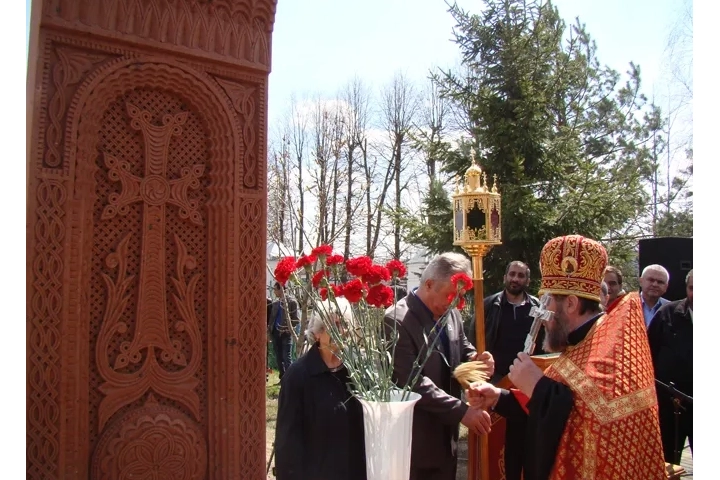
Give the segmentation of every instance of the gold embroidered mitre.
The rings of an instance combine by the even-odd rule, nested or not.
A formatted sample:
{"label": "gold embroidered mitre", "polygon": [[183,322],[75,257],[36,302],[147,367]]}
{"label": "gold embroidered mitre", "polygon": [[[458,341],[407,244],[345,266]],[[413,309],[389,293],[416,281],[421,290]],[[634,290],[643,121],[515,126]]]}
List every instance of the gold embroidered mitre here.
{"label": "gold embroidered mitre", "polygon": [[600,243],[579,235],[568,235],[555,238],[546,243],[542,250],[540,258],[541,284],[539,295],[546,294],[573,295],[594,300],[600,302],[601,285],[605,268],[608,262],[608,256],[606,250]]}

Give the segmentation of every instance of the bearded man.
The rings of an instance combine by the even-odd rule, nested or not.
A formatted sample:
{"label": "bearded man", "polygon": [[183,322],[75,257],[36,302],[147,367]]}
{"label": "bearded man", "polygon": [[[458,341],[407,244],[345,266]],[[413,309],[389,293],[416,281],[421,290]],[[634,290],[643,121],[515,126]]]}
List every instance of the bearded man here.
{"label": "bearded man", "polygon": [[546,244],[541,253],[540,268],[542,277],[540,295],[547,294],[551,297],[547,308],[554,314],[547,324],[543,350],[562,353],[543,373],[527,354],[521,353],[510,368],[509,378],[517,389],[502,390],[488,383],[472,385],[468,391],[469,402],[475,408],[490,408],[506,418],[526,417],[523,475],[525,480],[594,478],[599,479],[628,478],[659,480],[666,478],[659,426],[653,367],[645,329],[641,302],[637,293],[626,294],[608,314],[603,314],[600,304],[601,283],[608,258],[605,248],[597,242],[577,235],[554,238]]}
{"label": "bearded man", "polygon": [[[530,268],[523,261],[515,260],[508,264],[503,278],[504,290],[484,298],[485,332],[485,349],[492,354],[495,361],[495,372],[490,382],[496,383],[508,374],[510,366],[519,352],[523,351],[525,341],[534,320],[530,315],[530,308],[539,306],[540,302],[537,298],[527,293],[530,282]],[[468,329],[468,339],[476,347],[475,320],[474,315]],[[540,347],[543,335],[542,329],[538,337],[536,350],[533,354],[542,353]]]}

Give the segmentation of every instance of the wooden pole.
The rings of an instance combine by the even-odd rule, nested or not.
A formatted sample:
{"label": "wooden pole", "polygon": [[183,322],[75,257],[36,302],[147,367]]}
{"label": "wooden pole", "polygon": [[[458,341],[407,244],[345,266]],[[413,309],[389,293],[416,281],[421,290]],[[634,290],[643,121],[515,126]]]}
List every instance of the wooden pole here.
{"label": "wooden pole", "polygon": [[[475,323],[476,347],[478,352],[485,351],[484,303],[483,276],[483,256],[485,252],[472,255],[474,289]],[[468,434],[468,480],[490,480],[489,475],[488,439],[487,435],[483,435],[479,436],[469,431]]]}

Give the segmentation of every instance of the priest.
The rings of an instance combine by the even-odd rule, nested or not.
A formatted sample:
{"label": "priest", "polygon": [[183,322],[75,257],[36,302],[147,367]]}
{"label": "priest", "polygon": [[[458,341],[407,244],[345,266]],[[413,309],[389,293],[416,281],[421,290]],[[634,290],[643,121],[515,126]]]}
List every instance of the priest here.
{"label": "priest", "polygon": [[635,293],[624,296],[610,313],[604,314],[599,304],[603,275],[608,259],[605,248],[597,242],[575,234],[550,240],[543,248],[540,261],[542,279],[539,295],[549,294],[551,298],[547,308],[554,314],[547,324],[543,348],[546,352],[561,352],[559,358],[543,373],[527,354],[520,353],[510,368],[509,379],[517,389],[503,390],[488,383],[471,385],[467,393],[469,402],[475,408],[491,409],[507,418],[525,418],[527,426],[524,440],[523,475],[525,480],[632,478],[650,480],[666,478],[662,450],[652,364],[639,296]]}

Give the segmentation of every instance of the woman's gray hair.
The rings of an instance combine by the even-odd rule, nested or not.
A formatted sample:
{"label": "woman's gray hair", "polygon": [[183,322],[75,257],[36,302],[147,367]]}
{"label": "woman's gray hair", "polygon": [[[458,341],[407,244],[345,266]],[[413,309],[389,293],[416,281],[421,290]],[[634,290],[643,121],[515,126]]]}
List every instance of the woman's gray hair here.
{"label": "woman's gray hair", "polygon": [[343,321],[347,325],[353,325],[354,321],[350,302],[346,299],[342,297],[336,297],[334,301],[328,299],[317,303],[315,307],[310,315],[308,323],[308,327],[305,332],[306,338],[311,345],[317,341],[317,336],[326,330],[324,319],[329,322],[330,315],[334,313],[340,315]]}
{"label": "woman's gray hair", "polygon": [[453,252],[445,252],[434,257],[423,271],[420,280],[421,284],[431,279],[440,282],[444,282],[449,281],[452,276],[458,273],[464,273],[470,276],[472,275],[472,266],[469,258],[461,254]]}

